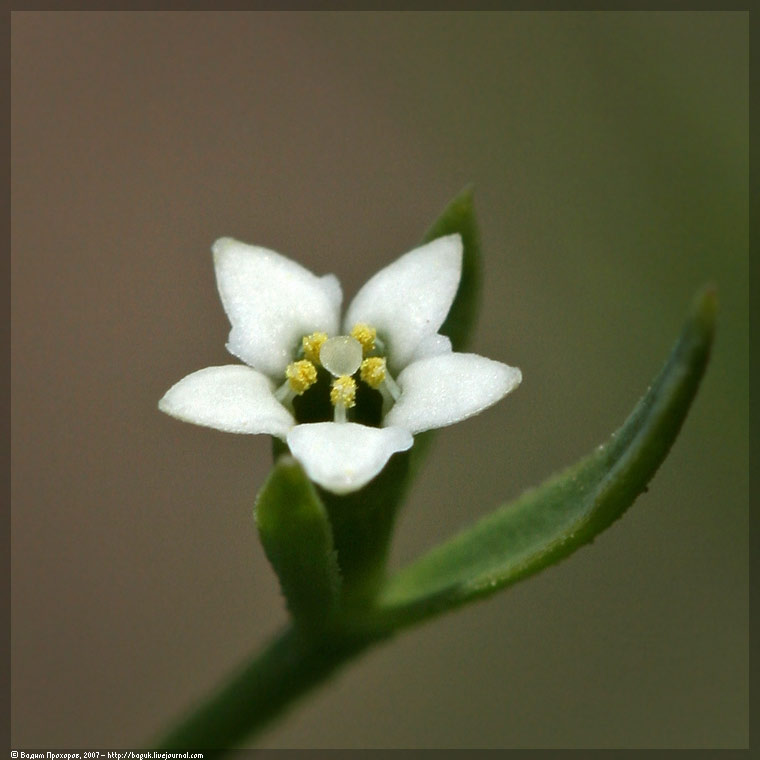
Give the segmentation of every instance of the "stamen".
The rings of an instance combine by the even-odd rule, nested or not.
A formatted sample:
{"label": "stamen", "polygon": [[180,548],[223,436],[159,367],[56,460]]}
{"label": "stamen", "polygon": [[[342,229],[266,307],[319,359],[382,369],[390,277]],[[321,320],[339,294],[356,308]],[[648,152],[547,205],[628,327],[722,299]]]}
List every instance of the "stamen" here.
{"label": "stamen", "polygon": [[386,359],[382,357],[372,357],[363,359],[360,370],[360,378],[372,388],[377,390],[385,380],[387,375],[386,368]]}
{"label": "stamen", "polygon": [[328,337],[326,333],[322,332],[316,332],[307,336],[303,336],[302,341],[303,352],[306,359],[318,367],[320,361],[319,356],[322,345],[327,341]]}
{"label": "stamen", "polygon": [[296,395],[301,395],[317,381],[317,370],[313,363],[307,360],[299,360],[288,365],[285,372],[286,380],[274,393],[275,398],[282,404],[289,404]]}
{"label": "stamen", "polygon": [[290,387],[297,395],[301,395],[317,381],[317,372],[313,362],[306,360],[301,360],[292,363],[287,366],[285,374]]}
{"label": "stamen", "polygon": [[362,361],[360,378],[374,389],[379,390],[383,395],[386,402],[397,401],[401,394],[401,389],[387,370],[386,359],[382,357],[370,357]]}
{"label": "stamen", "polygon": [[362,347],[363,355],[366,356],[375,349],[376,329],[364,323],[356,323],[349,334],[358,341]]}
{"label": "stamen", "polygon": [[320,360],[323,366],[334,376],[339,378],[352,375],[358,370],[362,360],[362,346],[355,338],[348,336],[336,336],[325,341],[320,350]]}
{"label": "stamen", "polygon": [[351,407],[355,406],[356,383],[349,375],[344,375],[335,379],[332,384],[330,395],[330,400],[334,407],[334,422],[346,422],[346,410]]}
{"label": "stamen", "polygon": [[352,408],[355,404],[356,382],[349,376],[341,376],[333,381],[330,395],[331,403],[335,406],[340,404],[348,408]]}

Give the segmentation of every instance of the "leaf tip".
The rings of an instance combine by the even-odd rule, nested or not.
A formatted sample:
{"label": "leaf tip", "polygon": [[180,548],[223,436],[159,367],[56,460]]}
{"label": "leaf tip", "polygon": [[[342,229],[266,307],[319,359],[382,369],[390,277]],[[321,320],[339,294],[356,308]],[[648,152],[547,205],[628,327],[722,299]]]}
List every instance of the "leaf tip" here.
{"label": "leaf tip", "polygon": [[[254,518],[257,524],[261,525],[262,521],[268,520],[269,511],[274,515],[282,509],[291,510],[297,505],[292,495],[308,493],[310,498],[316,498],[316,492],[313,485],[306,475],[300,463],[287,452],[278,457],[257,496],[254,503]],[[283,502],[282,506],[273,511],[273,505]],[[280,499],[284,495],[289,497],[285,500]]]}
{"label": "leaf tip", "polygon": [[468,183],[454,198],[451,204],[451,208],[456,208],[460,213],[465,212],[472,213],[474,205],[474,183]]}
{"label": "leaf tip", "polygon": [[286,471],[292,471],[300,469],[300,465],[294,457],[289,453],[283,453],[276,459],[275,466],[277,468]]}
{"label": "leaf tip", "polygon": [[475,184],[472,182],[467,183],[456,197],[465,201],[472,202],[474,196]]}
{"label": "leaf tip", "polygon": [[700,325],[707,338],[711,340],[715,330],[715,326],[718,307],[717,287],[712,283],[704,286],[698,291],[693,300],[692,307],[692,319]]}

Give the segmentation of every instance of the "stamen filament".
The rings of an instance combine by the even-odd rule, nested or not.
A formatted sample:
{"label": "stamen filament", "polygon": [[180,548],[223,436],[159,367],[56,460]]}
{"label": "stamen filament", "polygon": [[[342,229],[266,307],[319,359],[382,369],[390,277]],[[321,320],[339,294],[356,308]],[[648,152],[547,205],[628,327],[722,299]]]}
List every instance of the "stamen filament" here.
{"label": "stamen filament", "polygon": [[289,381],[286,380],[274,393],[274,395],[277,401],[284,405],[290,405],[296,394],[294,390],[290,386]]}
{"label": "stamen filament", "polygon": [[401,389],[399,386],[388,372],[386,372],[384,384],[394,401],[398,401],[401,395]]}
{"label": "stamen filament", "polygon": [[381,417],[384,417],[394,405],[394,400],[390,393],[386,384],[382,383],[378,389],[379,392],[382,398]]}

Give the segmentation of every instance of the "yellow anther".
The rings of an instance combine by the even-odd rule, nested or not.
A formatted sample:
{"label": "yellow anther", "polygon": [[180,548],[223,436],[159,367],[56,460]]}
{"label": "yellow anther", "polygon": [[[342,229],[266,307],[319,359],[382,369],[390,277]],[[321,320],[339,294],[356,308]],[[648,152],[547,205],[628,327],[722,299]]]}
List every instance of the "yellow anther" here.
{"label": "yellow anther", "polygon": [[319,366],[319,355],[321,347],[328,337],[326,333],[322,332],[316,332],[307,336],[303,336],[302,341],[303,350],[305,358],[317,366]]}
{"label": "yellow anther", "polygon": [[374,389],[378,389],[386,378],[386,359],[381,357],[371,357],[363,360],[360,369],[360,379]]}
{"label": "yellow anther", "polygon": [[341,406],[347,409],[355,406],[356,383],[349,375],[344,375],[333,380],[330,396],[331,403],[335,406]]}
{"label": "yellow anther", "polygon": [[349,334],[361,344],[363,352],[365,356],[372,351],[375,347],[376,332],[375,328],[363,323],[356,323]]}
{"label": "yellow anther", "polygon": [[288,365],[285,372],[288,383],[290,387],[296,394],[301,395],[317,381],[317,372],[316,368],[312,362],[308,360],[299,360]]}

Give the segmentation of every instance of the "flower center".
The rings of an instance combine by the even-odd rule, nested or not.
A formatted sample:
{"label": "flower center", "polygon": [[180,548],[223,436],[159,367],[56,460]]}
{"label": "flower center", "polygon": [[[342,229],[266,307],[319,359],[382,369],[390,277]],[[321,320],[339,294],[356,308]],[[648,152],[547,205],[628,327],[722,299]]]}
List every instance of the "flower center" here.
{"label": "flower center", "polygon": [[304,357],[289,364],[285,372],[285,381],[275,393],[277,399],[292,410],[299,423],[331,420],[340,423],[350,420],[373,426],[379,426],[383,416],[400,396],[400,389],[388,372],[383,343],[372,326],[360,323],[354,326],[348,335],[341,335],[328,338],[326,333],[317,332],[302,337],[300,353]]}
{"label": "flower center", "polygon": [[363,352],[362,344],[352,336],[336,336],[324,342],[320,350],[319,357],[322,366],[330,372],[334,377],[351,376],[358,370],[362,362]]}

